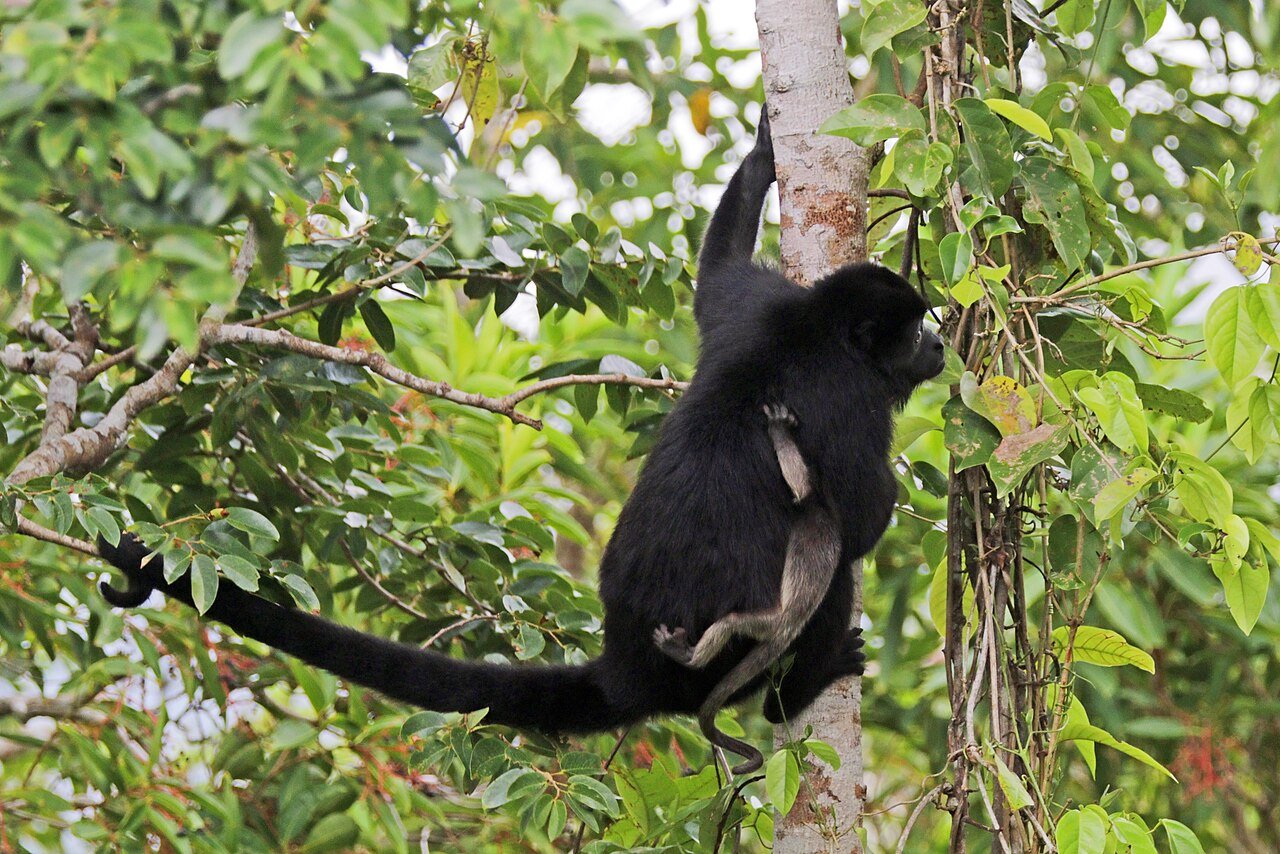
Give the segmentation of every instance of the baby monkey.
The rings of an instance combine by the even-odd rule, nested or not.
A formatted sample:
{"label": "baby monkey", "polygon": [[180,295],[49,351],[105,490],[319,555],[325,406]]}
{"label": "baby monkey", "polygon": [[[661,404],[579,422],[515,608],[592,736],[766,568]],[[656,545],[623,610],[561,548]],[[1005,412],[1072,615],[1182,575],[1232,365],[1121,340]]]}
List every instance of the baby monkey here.
{"label": "baby monkey", "polygon": [[800,634],[825,597],[840,557],[841,539],[835,518],[814,497],[809,469],[792,437],[797,421],[784,404],[765,405],[769,433],[783,475],[802,512],[795,521],[788,544],[778,605],[768,610],[730,613],[710,625],[695,645],[690,645],[685,628],[661,626],[654,631],[654,642],[668,657],[697,670],[712,661],[735,634],[755,639],[758,643],[716,686],[701,705],[698,716],[700,728],[711,743],[747,758],[732,770],[737,774],[749,773],[761,767],[764,758],[756,748],[715,728],[715,714],[729,699],[781,657]]}

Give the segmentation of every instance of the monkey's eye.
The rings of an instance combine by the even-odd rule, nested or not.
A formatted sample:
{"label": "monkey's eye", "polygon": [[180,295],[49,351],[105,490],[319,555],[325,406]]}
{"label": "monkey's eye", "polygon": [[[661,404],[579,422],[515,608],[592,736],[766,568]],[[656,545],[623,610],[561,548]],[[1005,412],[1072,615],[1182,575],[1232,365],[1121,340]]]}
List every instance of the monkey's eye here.
{"label": "monkey's eye", "polygon": [[923,330],[922,321],[921,324],[917,326],[917,329],[915,333],[913,342],[913,346],[918,347],[922,339]]}

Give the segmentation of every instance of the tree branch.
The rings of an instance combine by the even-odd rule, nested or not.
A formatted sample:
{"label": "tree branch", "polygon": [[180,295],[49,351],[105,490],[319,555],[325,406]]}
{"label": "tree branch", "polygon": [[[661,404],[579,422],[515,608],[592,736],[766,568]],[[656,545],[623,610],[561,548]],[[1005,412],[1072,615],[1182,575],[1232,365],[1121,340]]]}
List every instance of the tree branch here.
{"label": "tree branch", "polygon": [[56,532],[26,518],[20,515],[17,520],[17,531],[29,537],[65,547],[92,557],[97,557],[99,553],[95,545],[86,541]]}
{"label": "tree branch", "polygon": [[195,355],[180,349],[173,351],[159,371],[147,380],[130,388],[94,427],[82,427],[46,443],[42,443],[30,454],[17,464],[7,480],[9,485],[19,485],[35,478],[67,470],[84,471],[95,469],[126,440],[129,426],[138,413],[173,393],[182,375],[194,363]]}

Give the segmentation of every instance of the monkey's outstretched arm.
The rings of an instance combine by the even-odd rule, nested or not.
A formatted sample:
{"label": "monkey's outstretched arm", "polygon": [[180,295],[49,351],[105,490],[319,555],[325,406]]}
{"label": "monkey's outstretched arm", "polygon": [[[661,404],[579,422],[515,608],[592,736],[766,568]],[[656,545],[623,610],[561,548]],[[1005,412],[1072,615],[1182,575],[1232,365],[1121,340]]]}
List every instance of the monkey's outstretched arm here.
{"label": "monkey's outstretched arm", "polygon": [[757,141],[727,185],[705,234],[699,258],[699,281],[721,264],[736,261],[749,261],[753,253],[761,215],[767,193],[775,178],[775,167],[767,105],[763,105],[757,132]]}

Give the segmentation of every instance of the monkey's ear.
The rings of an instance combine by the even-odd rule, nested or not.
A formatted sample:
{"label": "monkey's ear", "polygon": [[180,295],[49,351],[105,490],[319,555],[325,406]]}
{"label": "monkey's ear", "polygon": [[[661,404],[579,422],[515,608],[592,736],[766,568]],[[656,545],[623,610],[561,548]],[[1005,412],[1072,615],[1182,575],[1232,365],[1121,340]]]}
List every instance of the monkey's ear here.
{"label": "monkey's ear", "polygon": [[873,319],[866,318],[855,322],[852,327],[850,341],[856,350],[864,352],[870,352],[875,349],[882,339],[882,335],[879,324]]}

